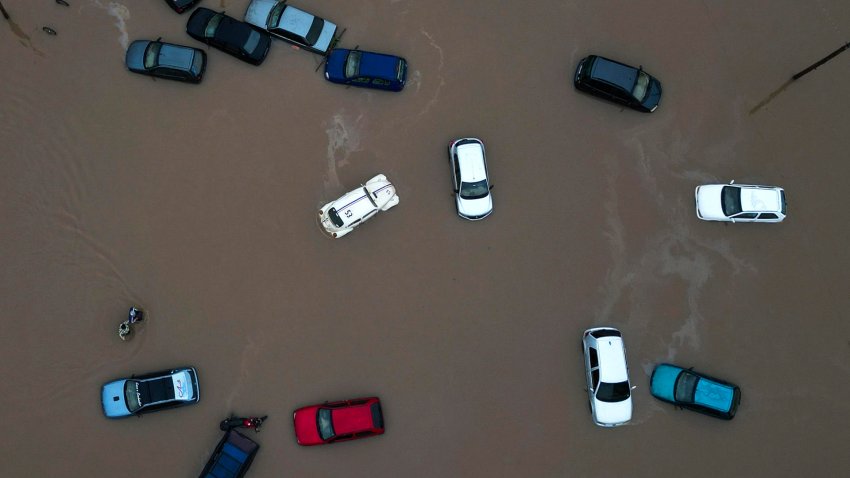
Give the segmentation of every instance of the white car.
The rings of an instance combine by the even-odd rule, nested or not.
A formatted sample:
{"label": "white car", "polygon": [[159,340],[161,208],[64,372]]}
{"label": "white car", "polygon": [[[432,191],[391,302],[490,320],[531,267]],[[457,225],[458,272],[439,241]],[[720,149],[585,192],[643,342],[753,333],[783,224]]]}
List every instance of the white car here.
{"label": "white car", "polygon": [[584,332],[582,341],[585,363],[587,386],[592,417],[595,424],[605,427],[614,427],[623,425],[630,421],[632,414],[631,388],[629,380],[624,346],[621,334],[617,329],[609,327],[590,328]]}
{"label": "white car", "polygon": [[335,24],[292,6],[286,4],[286,0],[252,0],[249,5],[245,15],[245,22],[255,26],[264,31],[268,31],[272,35],[283,40],[299,46],[309,51],[323,55],[327,54],[333,41],[337,28]]}
{"label": "white car", "polygon": [[368,181],[362,186],[344,195],[340,198],[322,207],[318,214],[320,222],[325,231],[335,238],[342,237],[373,216],[379,211],[385,211],[400,203],[394,187],[383,174],[379,174]]}
{"label": "white car", "polygon": [[784,190],[778,187],[754,185],[735,185],[733,180],[728,185],[724,184],[699,185],[695,190],[696,212],[699,219],[710,221],[743,222],[758,222],[777,223],[783,221],[786,215],[786,202]]}
{"label": "white car", "polygon": [[480,140],[475,138],[462,138],[449,143],[449,159],[452,169],[452,175],[458,215],[463,218],[470,220],[480,220],[490,215],[493,210],[492,196],[490,192],[493,186],[489,182],[484,146]]}

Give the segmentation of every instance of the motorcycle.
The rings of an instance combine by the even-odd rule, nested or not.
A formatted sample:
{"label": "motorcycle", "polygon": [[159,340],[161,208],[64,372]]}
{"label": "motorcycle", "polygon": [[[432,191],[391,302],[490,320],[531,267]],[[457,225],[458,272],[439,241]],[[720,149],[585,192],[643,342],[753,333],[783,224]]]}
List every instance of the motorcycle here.
{"label": "motorcycle", "polygon": [[234,428],[243,428],[252,429],[258,433],[261,426],[268,416],[256,417],[238,417],[232,416],[223,420],[220,424],[220,429],[223,431],[228,431]]}

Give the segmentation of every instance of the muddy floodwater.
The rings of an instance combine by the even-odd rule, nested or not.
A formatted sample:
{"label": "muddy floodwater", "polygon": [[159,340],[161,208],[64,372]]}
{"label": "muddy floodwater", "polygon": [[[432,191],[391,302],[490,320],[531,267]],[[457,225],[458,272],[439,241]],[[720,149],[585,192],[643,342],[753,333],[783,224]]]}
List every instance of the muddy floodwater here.
{"label": "muddy floodwater", "polygon": [[[159,0],[18,0],[2,0],[11,20],[0,19],[0,472],[1,477],[197,477],[221,435],[217,423],[229,413],[270,415],[256,441],[261,445],[249,477],[766,477],[843,476],[850,467],[850,187],[850,51],[788,85],[790,77],[850,41],[850,2],[842,0],[710,1],[534,1],[292,0],[293,4],[347,28],[339,45],[402,55],[409,60],[408,84],[397,94],[332,85],[324,80],[319,57],[275,40],[266,62],[257,68],[212,48],[202,84],[190,85],[131,74],[124,66],[125,48],[134,39],[156,39],[203,48],[184,32],[189,14],[178,15]],[[597,428],[589,415],[580,339],[586,327],[612,325],[622,330],[633,386],[634,416],[628,427]],[[199,405],[121,420],[103,418],[99,389],[105,381],[182,365],[197,367],[201,392]],[[375,395],[383,401],[385,436],[308,449],[295,443],[291,412],[300,405]],[[676,409],[649,395],[649,374],[659,362],[673,362],[740,384],[744,399],[731,423]],[[575,91],[571,79],[578,60],[595,53],[644,68],[664,84],[661,105],[652,115],[633,112]],[[788,218],[781,224],[703,223],[694,214],[694,189],[698,184],[733,181],[781,186],[788,192]],[[468,135],[484,140],[493,184],[494,215],[478,223],[456,216],[446,149],[449,141]],[[317,209],[381,172],[396,185],[400,203],[338,241],[323,236],[316,219]],[[148,321],[125,343],[116,332],[131,305],[144,306]],[[242,19],[248,0],[203,0],[202,5]]]}

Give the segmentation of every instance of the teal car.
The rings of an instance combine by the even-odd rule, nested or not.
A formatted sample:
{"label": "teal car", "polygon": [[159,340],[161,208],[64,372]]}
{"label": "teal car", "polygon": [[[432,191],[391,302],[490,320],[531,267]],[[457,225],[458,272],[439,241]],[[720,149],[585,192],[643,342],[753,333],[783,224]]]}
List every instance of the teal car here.
{"label": "teal car", "polygon": [[693,371],[692,367],[688,369],[669,364],[659,364],[653,372],[650,381],[651,394],[655,397],[678,406],[719,418],[729,420],[734,417],[741,399],[741,392],[739,386]]}

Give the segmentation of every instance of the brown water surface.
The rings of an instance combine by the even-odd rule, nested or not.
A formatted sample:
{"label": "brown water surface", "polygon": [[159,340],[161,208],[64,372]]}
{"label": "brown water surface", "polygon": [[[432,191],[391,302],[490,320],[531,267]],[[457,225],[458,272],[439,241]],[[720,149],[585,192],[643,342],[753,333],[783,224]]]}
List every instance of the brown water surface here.
{"label": "brown water surface", "polygon": [[[850,467],[850,315],[847,188],[850,54],[840,55],[753,110],[796,73],[850,40],[850,3],[838,0],[751,2],[387,1],[301,0],[294,3],[347,27],[341,45],[401,54],[410,60],[409,83],[400,95],[345,88],[324,82],[316,57],[275,40],[267,61],[257,68],[211,49],[205,80],[197,87],[127,73],[123,63],[127,42],[143,38],[200,46],[183,32],[189,14],[177,15],[160,1],[69,0],[70,9],[46,0],[2,0],[15,23],[0,22],[0,400],[0,476],[180,477],[198,474],[220,434],[216,424],[229,413],[269,415],[251,477],[838,476]],[[627,343],[636,410],[631,425],[610,431],[591,424],[578,341],[584,328],[604,324],[620,327]],[[203,398],[198,406],[119,421],[104,420],[98,398],[102,383],[119,377],[187,364],[198,368]],[[303,404],[375,394],[383,399],[387,433],[382,437],[329,447],[301,448],[294,441],[290,412]],[[744,397],[736,420],[727,423],[667,406],[648,395],[649,372],[661,361],[672,361],[739,383]],[[644,67],[664,83],[663,103],[651,116],[628,111],[576,92],[570,78],[578,60],[592,52]],[[780,226],[702,223],[694,215],[693,189],[700,183],[731,181],[783,185],[789,194],[788,219]],[[484,139],[494,184],[495,213],[483,222],[469,223],[455,216],[446,151],[448,141],[468,134]],[[324,238],[315,222],[316,209],[379,172],[395,182],[402,203],[339,241]],[[148,321],[130,342],[120,342],[115,331],[132,303],[147,308]],[[209,0],[200,4],[242,17],[248,0]]]}

